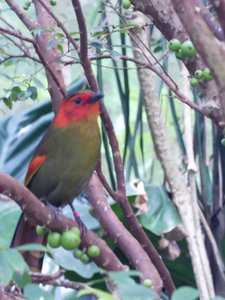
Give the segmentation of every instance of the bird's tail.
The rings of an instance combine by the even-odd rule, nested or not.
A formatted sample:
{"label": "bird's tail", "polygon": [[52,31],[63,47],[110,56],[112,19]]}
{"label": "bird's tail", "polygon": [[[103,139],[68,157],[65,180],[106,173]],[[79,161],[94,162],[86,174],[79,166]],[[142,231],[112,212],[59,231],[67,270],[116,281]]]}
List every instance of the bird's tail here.
{"label": "bird's tail", "polygon": [[[31,243],[35,243],[39,244],[46,245],[47,238],[46,235],[42,236],[37,235],[35,227],[31,225],[26,221],[24,217],[24,213],[22,213],[17,224],[12,241],[11,242],[11,247],[16,247],[22,245]],[[31,271],[36,272],[41,272],[42,265],[44,253],[40,251],[24,251],[22,254],[29,267]]]}

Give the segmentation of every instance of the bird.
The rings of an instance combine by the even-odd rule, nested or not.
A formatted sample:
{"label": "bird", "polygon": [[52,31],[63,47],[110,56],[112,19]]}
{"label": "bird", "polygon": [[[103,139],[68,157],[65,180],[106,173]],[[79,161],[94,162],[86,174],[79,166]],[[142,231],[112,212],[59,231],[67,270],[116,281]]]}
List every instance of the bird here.
{"label": "bird", "polygon": [[[32,159],[28,167],[24,182],[25,186],[41,201],[57,208],[61,208],[72,203],[74,199],[84,190],[87,185],[100,157],[101,139],[100,131],[98,123],[99,109],[99,100],[105,96],[101,93],[96,93],[92,91],[84,91],[75,94],[62,102],[49,127],[35,151]],[[35,226],[28,222],[23,212],[22,213],[16,227],[11,243],[11,247],[15,247],[23,244],[32,243],[46,244],[46,236],[39,236],[36,232]],[[26,251],[22,255],[32,271],[40,271],[42,264],[41,258],[43,253],[31,251]],[[79,218],[78,214],[74,214],[76,218]]]}

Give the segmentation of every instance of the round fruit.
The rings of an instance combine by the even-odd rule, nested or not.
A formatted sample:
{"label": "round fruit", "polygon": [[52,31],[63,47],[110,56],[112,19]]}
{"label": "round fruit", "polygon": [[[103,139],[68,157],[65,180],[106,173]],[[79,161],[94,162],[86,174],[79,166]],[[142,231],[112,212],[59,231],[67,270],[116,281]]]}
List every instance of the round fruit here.
{"label": "round fruit", "polygon": [[76,233],[80,238],[81,233],[79,229],[80,228],[74,227],[72,227],[68,230],[73,232]]}
{"label": "round fruit", "polygon": [[63,248],[67,250],[72,250],[78,247],[80,243],[80,237],[75,233],[69,230],[70,231],[67,231],[63,232],[62,237],[61,235],[60,243]]}
{"label": "round fruit", "polygon": [[24,3],[23,8],[24,10],[28,10],[31,4],[31,2],[25,2],[25,5]]}
{"label": "round fruit", "polygon": [[55,6],[57,3],[57,1],[55,0],[50,0],[50,4],[53,6]]}
{"label": "round fruit", "polygon": [[143,285],[147,288],[151,288],[152,286],[153,285],[151,280],[149,279],[145,279],[143,283]]}
{"label": "round fruit", "polygon": [[225,145],[225,138],[221,139],[221,143],[224,147]]}
{"label": "round fruit", "polygon": [[202,78],[203,74],[203,71],[201,70],[196,70],[194,74],[195,78],[199,79]]}
{"label": "round fruit", "polygon": [[180,48],[177,52],[176,50],[176,57],[181,60],[183,60],[185,58]]}
{"label": "round fruit", "polygon": [[81,253],[83,254],[81,255],[80,260],[84,263],[88,263],[89,262],[89,258],[85,253]]}
{"label": "round fruit", "polygon": [[197,78],[190,78],[190,82],[191,86],[198,86],[199,84],[199,82]]}
{"label": "round fruit", "polygon": [[208,81],[212,80],[213,78],[212,74],[209,68],[205,68],[203,71],[203,78]]}
{"label": "round fruit", "polygon": [[185,41],[181,46],[181,49],[182,53],[184,56],[185,57],[192,57],[196,55],[196,49],[193,44],[190,40]]}
{"label": "round fruit", "polygon": [[47,241],[50,247],[55,248],[61,247],[60,246],[61,234],[57,232],[50,232],[48,236]]}
{"label": "round fruit", "polygon": [[177,39],[173,39],[169,41],[168,47],[171,51],[175,51],[175,52],[179,50],[181,46],[181,44],[179,40]]}
{"label": "round fruit", "polygon": [[91,257],[95,257],[99,256],[100,252],[100,248],[99,247],[95,245],[92,245],[88,247],[87,252],[88,256]]}
{"label": "round fruit", "polygon": [[83,254],[83,252],[81,250],[77,249],[75,249],[73,253],[73,256],[78,259],[80,259]]}
{"label": "round fruit", "polygon": [[42,236],[46,233],[46,229],[45,226],[37,225],[36,227],[36,231],[37,235]]}
{"label": "round fruit", "polygon": [[122,5],[124,9],[129,9],[131,5],[131,4],[130,0],[123,0]]}

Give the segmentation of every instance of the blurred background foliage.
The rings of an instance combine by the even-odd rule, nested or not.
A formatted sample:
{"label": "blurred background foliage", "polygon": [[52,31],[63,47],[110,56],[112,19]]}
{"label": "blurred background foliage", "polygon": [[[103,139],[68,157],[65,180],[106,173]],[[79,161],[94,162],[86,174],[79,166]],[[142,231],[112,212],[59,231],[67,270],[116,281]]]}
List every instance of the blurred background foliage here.
{"label": "blurred background foliage", "polygon": [[[109,13],[108,24],[103,26],[101,22],[105,14],[105,10],[100,1],[82,1],[90,34],[90,51],[92,56],[104,53],[111,55],[112,59],[94,60],[92,64],[101,90],[105,95],[105,103],[113,122],[124,164],[129,201],[134,204],[136,212],[140,214],[139,219],[142,225],[162,256],[171,273],[177,287],[186,285],[195,287],[195,281],[185,240],[177,241],[177,235],[172,233],[180,224],[180,218],[170,200],[170,194],[165,185],[163,172],[154,149],[142,101],[135,64],[120,60],[121,55],[127,55],[132,56],[132,50],[127,30],[122,27],[118,18],[115,14]],[[28,164],[34,150],[50,123],[53,115],[48,93],[46,80],[43,68],[37,63],[21,58],[16,58],[3,61],[7,53],[13,53],[17,51],[16,46],[11,43],[2,35],[0,39],[0,50],[2,63],[0,65],[0,121],[0,169],[21,181],[23,181]],[[210,120],[192,111],[193,138],[196,162],[198,166],[197,180],[199,203],[216,237],[218,231],[222,230],[216,217],[220,209],[215,191],[218,185],[218,175],[220,171],[224,179],[224,150],[220,142],[221,138],[215,127]],[[185,159],[186,151],[184,144],[183,104],[178,100],[174,100],[170,91],[165,85],[161,79],[155,76],[158,94],[161,105],[161,112],[165,119],[169,139],[181,170],[185,173],[186,169]],[[52,271],[59,265],[65,267],[66,271],[65,277],[76,281],[97,280],[103,276],[94,263],[84,264],[79,261],[69,269],[68,263],[70,254],[50,250],[50,254],[46,259],[48,263],[47,269]],[[3,199],[0,203],[0,248],[3,249],[9,245],[19,214],[19,208],[14,203],[8,202]],[[83,88],[86,84],[83,73],[78,63],[66,67],[64,76],[68,85],[68,95]],[[104,175],[115,188],[115,177],[111,153],[105,131],[102,127],[102,159]],[[173,53],[168,53],[161,62],[164,68],[182,90],[182,83],[180,75],[180,63]],[[167,43],[162,35],[151,23],[151,34],[149,38],[152,53],[158,60],[167,49]],[[97,232],[101,232],[100,225],[92,215],[84,194],[76,206],[87,227]],[[77,29],[74,25],[74,17],[70,8],[70,1],[59,1],[54,9],[71,31],[76,35]],[[66,52],[65,60],[78,59],[73,51],[67,52],[65,39],[58,32],[58,40],[53,40],[49,47],[60,45],[61,52]],[[26,30],[10,10],[1,2],[1,12],[5,19],[13,19],[13,26],[28,34]],[[124,263],[128,263],[126,258],[112,241],[107,241]],[[224,233],[218,237],[218,243],[223,259],[225,254]],[[71,299],[68,293],[64,293],[58,289],[53,289],[57,299]],[[198,88],[194,88],[189,95],[195,102],[199,102]],[[112,207],[120,219],[125,222],[118,205],[112,201]],[[30,285],[26,292],[32,294],[37,287]],[[104,289],[104,283],[100,281],[94,286]],[[28,12],[32,18],[34,11],[32,4]],[[111,32],[106,38],[102,38],[106,32]],[[144,188],[139,184],[139,180],[144,182]],[[172,232],[170,239],[164,236]],[[93,296],[82,296],[87,300]],[[22,6],[25,1],[17,1]],[[130,290],[138,289],[133,280],[135,287]],[[70,214],[66,207],[65,214]],[[143,204],[140,197],[144,197]]]}

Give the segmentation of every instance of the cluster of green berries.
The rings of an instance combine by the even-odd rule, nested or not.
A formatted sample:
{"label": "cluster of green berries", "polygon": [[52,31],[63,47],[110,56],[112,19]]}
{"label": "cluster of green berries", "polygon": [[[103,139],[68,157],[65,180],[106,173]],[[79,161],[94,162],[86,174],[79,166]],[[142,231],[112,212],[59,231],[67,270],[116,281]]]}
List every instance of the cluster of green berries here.
{"label": "cluster of green berries", "polygon": [[197,52],[196,53],[196,49],[193,44],[190,40],[187,40],[182,43],[177,39],[173,39],[169,41],[168,48],[172,51],[176,53],[176,57],[179,59],[191,58],[195,56]]}
{"label": "cluster of green berries", "polygon": [[[196,49],[193,44],[190,40],[186,40],[186,41],[182,43],[177,39],[172,39],[171,41],[170,39],[168,46],[170,50],[176,53],[176,57],[180,59],[191,58],[195,56],[197,52],[196,53]],[[206,80],[207,81],[213,80],[213,77],[211,72],[209,68],[206,68],[202,70],[196,70],[193,78],[190,78],[190,84],[193,86],[198,86],[199,84],[199,80],[202,79]]]}
{"label": "cluster of green berries", "polygon": [[190,78],[190,84],[193,86],[198,86],[199,84],[199,80],[201,79],[205,79],[203,80],[209,81],[213,80],[213,77],[211,72],[209,68],[206,68],[202,70],[196,70],[194,74],[194,77],[192,78]]}
{"label": "cluster of green berries", "polygon": [[[73,227],[68,230],[62,233],[62,234],[58,232],[51,232],[48,234],[47,241],[49,246],[53,248],[59,248],[60,246],[67,250],[74,250],[73,254],[75,258],[80,259],[83,263],[88,263],[89,259],[89,257],[96,257],[100,254],[100,250],[98,246],[94,245],[88,246],[86,254],[85,252],[78,249],[79,246],[81,241],[80,236],[81,235],[80,231],[77,227]],[[46,228],[43,226],[37,225],[36,228],[36,233],[39,235],[44,235],[46,232]]]}
{"label": "cluster of green berries", "polygon": [[130,0],[123,0],[122,5],[124,9],[129,9],[131,5],[131,4]]}

